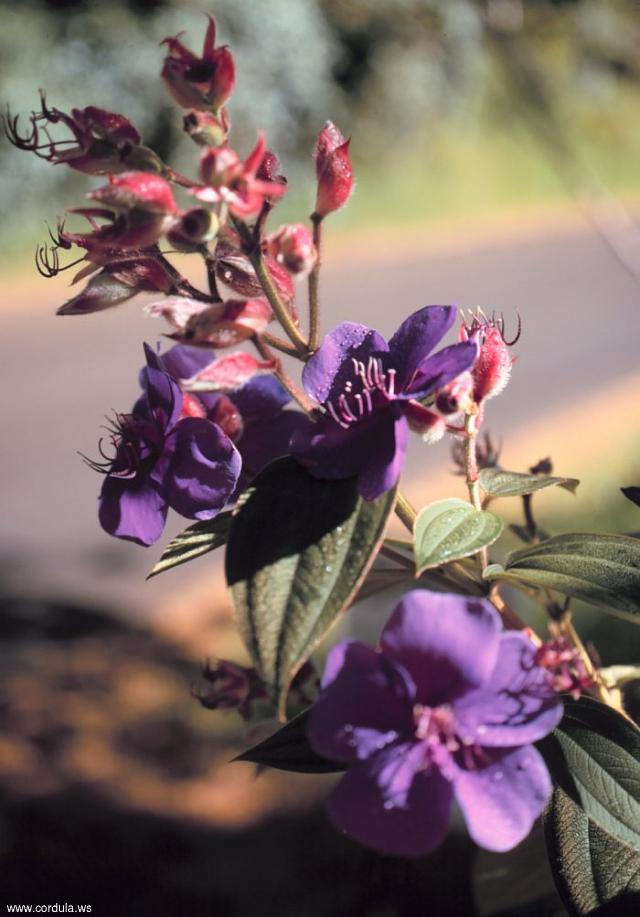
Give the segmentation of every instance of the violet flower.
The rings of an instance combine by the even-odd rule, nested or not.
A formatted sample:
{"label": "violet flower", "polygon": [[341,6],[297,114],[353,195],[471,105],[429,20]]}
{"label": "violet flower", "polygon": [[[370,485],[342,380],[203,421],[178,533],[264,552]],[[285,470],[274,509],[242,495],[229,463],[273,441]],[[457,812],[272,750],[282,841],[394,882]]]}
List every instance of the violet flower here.
{"label": "violet flower", "polygon": [[[216,392],[193,395],[204,406],[204,415],[218,424],[236,444],[242,458],[242,483],[253,477],[273,460],[287,454],[291,436],[307,422],[301,411],[285,410],[292,398],[273,375],[256,375],[241,387],[226,394]],[[176,345],[163,355],[163,363],[166,369],[175,380],[188,379],[194,376],[212,361],[213,355],[212,351],[185,345]]]}
{"label": "violet flower", "polygon": [[424,433],[438,416],[418,402],[442,387],[473,365],[477,355],[477,343],[470,339],[429,355],[455,321],[456,309],[452,306],[427,306],[406,319],[388,343],[379,333],[363,325],[349,322],[341,324],[327,335],[319,349],[306,364],[302,376],[305,389],[327,411],[314,423],[309,422],[292,440],[290,452],[317,477],[334,479],[357,476],[359,493],[367,500],[373,500],[396,484],[401,471],[407,446],[409,426]]}
{"label": "violet flower", "polygon": [[384,628],[379,651],[355,641],[342,641],[328,655],[320,698],[311,711],[308,734],[313,747],[321,755],[350,765],[329,801],[331,819],[347,835],[386,854],[420,857],[435,848],[445,837],[454,797],[462,809],[471,836],[481,847],[500,852],[516,846],[528,833],[550,796],[551,784],[546,764],[531,743],[550,733],[562,716],[562,707],[548,672],[536,664],[536,648],[522,632],[501,632],[500,616],[487,600],[416,590],[404,596]]}
{"label": "violet flower", "polygon": [[178,386],[166,371],[160,357],[145,344],[146,367],[141,374],[143,393],[130,414],[117,416],[112,438],[116,453],[103,464],[92,462],[92,466],[107,473],[100,496],[99,517],[101,525],[109,534],[147,546],[155,542],[162,534],[169,506],[183,516],[203,520],[213,518],[226,504],[236,485],[241,470],[241,458],[233,443],[219,426],[183,408],[183,396]]}

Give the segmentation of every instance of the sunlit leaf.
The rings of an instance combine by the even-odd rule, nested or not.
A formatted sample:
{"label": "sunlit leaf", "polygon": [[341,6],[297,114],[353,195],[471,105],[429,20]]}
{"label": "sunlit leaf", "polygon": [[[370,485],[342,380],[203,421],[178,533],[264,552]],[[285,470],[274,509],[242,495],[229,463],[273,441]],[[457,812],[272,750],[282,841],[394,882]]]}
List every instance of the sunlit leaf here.
{"label": "sunlit leaf", "polygon": [[426,570],[476,553],[496,540],[502,532],[503,526],[502,520],[493,513],[477,510],[468,502],[454,498],[434,502],[425,507],[419,512],[414,526],[416,566],[418,574]]}
{"label": "sunlit leaf", "polygon": [[395,502],[395,491],[389,491],[376,501],[368,502],[358,497],[355,479],[332,481],[316,479],[292,459],[285,458],[273,463],[254,480],[250,495],[232,522],[226,558],[227,581],[231,589],[241,633],[259,671],[278,706],[280,716],[284,715],[287,689],[296,672],[357,593],[375,557]]}
{"label": "sunlit leaf", "polygon": [[560,486],[574,494],[580,481],[572,478],[544,476],[507,471],[500,468],[486,468],[479,471],[479,479],[482,489],[489,495],[495,497],[522,496],[552,486]]}
{"label": "sunlit leaf", "polygon": [[203,555],[226,544],[231,523],[231,513],[226,512],[219,514],[211,520],[200,521],[190,526],[172,540],[165,548],[159,560],[148,575],[147,580],[160,573]]}
{"label": "sunlit leaf", "polygon": [[621,535],[577,533],[556,536],[509,555],[503,569],[485,571],[485,578],[549,588],[594,604],[633,614],[640,614],[640,540]]}

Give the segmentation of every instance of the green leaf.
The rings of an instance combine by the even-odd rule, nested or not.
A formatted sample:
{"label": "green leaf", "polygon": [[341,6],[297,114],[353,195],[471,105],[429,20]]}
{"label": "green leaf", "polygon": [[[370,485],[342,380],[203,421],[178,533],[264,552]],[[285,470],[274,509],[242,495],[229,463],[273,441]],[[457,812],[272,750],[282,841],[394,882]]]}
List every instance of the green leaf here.
{"label": "green leaf", "polygon": [[558,786],[554,791],[550,805],[545,816],[545,834],[550,865],[558,891],[571,915],[622,917],[640,913],[640,853],[635,849],[619,841],[592,821],[570,795]]}
{"label": "green leaf", "polygon": [[552,589],[597,605],[607,606],[631,614],[640,614],[640,540],[622,535],[611,535],[579,533],[559,535],[509,555],[502,571],[494,571],[485,576],[488,580],[497,579],[516,584],[523,582],[530,585]]}
{"label": "green leaf", "polygon": [[591,820],[620,841],[640,850],[640,731],[629,721],[611,708],[588,697],[578,700],[566,699],[564,717],[551,738],[540,744],[553,777],[566,791],[570,792]]}
{"label": "green leaf", "polygon": [[545,831],[551,866],[559,890],[571,912],[577,914],[616,914],[637,913],[631,908],[640,905],[640,732],[627,720],[611,708],[585,697],[577,701],[569,699],[565,701],[565,716],[554,734],[539,744],[555,783],[554,795],[545,817]]}
{"label": "green leaf", "polygon": [[284,716],[287,690],[293,676],[337,619],[346,609],[360,587],[375,557],[395,502],[395,491],[391,490],[374,502],[365,502],[358,496],[355,479],[331,481],[314,478],[293,459],[285,458],[273,463],[255,479],[250,495],[232,522],[226,558],[227,581],[230,586],[242,636],[266,685],[277,704],[280,716]]}
{"label": "green leaf", "polygon": [[426,570],[476,553],[483,548],[493,543],[501,534],[503,527],[502,520],[492,513],[477,510],[468,502],[455,498],[451,498],[434,502],[425,507],[419,512],[414,526],[416,566],[418,575]]}
{"label": "green leaf", "polygon": [[562,487],[574,493],[580,483],[578,479],[527,474],[508,471],[498,468],[486,468],[479,471],[479,479],[482,489],[489,495],[494,497],[522,496],[554,485]]}
{"label": "green leaf", "polygon": [[227,543],[231,520],[231,513],[225,512],[219,514],[211,520],[200,521],[187,528],[170,542],[164,550],[159,561],[155,565],[147,576],[147,580],[167,570],[203,555]]}
{"label": "green leaf", "polygon": [[326,759],[316,753],[310,746],[306,731],[309,711],[305,711],[294,718],[265,740],[250,748],[235,758],[236,761],[247,761],[286,771],[306,773],[336,773],[346,769],[343,764]]}

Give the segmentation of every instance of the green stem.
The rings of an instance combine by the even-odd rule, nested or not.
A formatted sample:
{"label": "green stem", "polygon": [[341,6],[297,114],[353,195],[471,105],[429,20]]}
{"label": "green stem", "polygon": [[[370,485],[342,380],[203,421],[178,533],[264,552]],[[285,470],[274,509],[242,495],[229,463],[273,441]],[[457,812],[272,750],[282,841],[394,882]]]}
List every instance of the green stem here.
{"label": "green stem", "polygon": [[309,399],[303,390],[299,388],[295,382],[283,367],[281,361],[270,348],[261,335],[255,334],[252,339],[257,350],[264,360],[274,361],[275,365],[274,369],[274,373],[285,389],[307,414],[311,415],[315,407],[314,403]]}
{"label": "green stem", "polygon": [[[477,414],[466,414],[464,428],[466,436],[464,443],[464,453],[466,480],[470,502],[476,510],[482,511],[482,505],[476,452]],[[476,554],[481,573],[488,564],[488,547],[484,547]]]}
{"label": "green stem", "polygon": [[319,341],[319,275],[321,264],[322,226],[322,216],[315,213],[311,217],[313,228],[313,240],[317,255],[316,263],[309,275],[308,282],[309,314],[309,333],[308,350],[313,353],[318,349]]}
{"label": "green stem", "polygon": [[262,339],[272,348],[293,357],[298,357],[298,351],[293,345],[281,338],[268,332],[262,332],[261,335]]}
{"label": "green stem", "polygon": [[418,513],[402,493],[398,491],[395,508],[396,514],[411,534],[413,534],[414,524]]}

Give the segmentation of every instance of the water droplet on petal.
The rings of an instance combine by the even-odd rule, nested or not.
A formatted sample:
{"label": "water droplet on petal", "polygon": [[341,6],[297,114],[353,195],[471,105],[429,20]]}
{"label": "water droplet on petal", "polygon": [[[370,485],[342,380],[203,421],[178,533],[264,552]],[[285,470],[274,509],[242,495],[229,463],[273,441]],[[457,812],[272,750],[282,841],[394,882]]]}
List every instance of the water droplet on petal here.
{"label": "water droplet on petal", "polygon": [[388,811],[394,808],[394,803],[390,800],[384,801],[383,808]]}
{"label": "water droplet on petal", "polygon": [[496,783],[502,780],[504,775],[503,772],[498,770],[493,773],[491,777],[492,782]]}
{"label": "water droplet on petal", "polygon": [[332,572],[333,567],[330,565],[326,565],[324,569],[326,570],[324,571],[328,573]]}
{"label": "water droplet on petal", "polygon": [[486,725],[481,725],[477,727],[477,733],[480,735],[486,734],[488,730]]}

